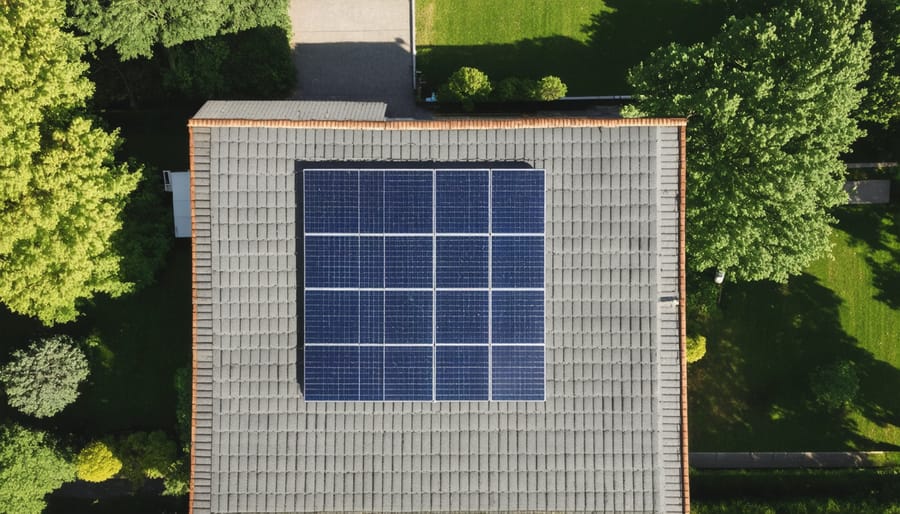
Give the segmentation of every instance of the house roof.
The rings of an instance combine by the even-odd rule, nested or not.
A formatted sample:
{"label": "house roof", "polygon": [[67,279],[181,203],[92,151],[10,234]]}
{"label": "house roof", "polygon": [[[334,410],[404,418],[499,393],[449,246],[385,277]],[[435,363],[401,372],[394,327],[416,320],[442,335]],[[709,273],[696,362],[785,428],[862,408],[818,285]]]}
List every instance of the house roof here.
{"label": "house roof", "polygon": [[[279,117],[269,120],[252,117],[253,104],[217,102],[214,109],[204,106],[190,122],[193,239],[194,377],[191,511],[195,512],[420,511],[550,511],[685,512],[688,504],[684,354],[683,207],[684,169],[684,120],[565,118],[421,121],[316,121]],[[295,172],[304,163],[518,163],[546,170],[545,312],[546,402],[305,402],[298,379],[301,325],[298,316],[298,214]],[[268,102],[255,102],[260,112],[274,112]]]}

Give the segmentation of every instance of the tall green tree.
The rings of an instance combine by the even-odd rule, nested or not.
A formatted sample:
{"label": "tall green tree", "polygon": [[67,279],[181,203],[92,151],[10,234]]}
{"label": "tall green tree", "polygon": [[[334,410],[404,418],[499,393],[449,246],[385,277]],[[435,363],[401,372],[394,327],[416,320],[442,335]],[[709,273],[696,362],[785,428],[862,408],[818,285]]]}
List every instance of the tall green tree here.
{"label": "tall green tree", "polygon": [[868,68],[872,34],[860,21],[864,0],[800,0],[793,5],[740,19],[731,19],[711,42],[685,46],[674,44],[654,52],[650,58],[630,71],[629,79],[636,93],[637,103],[625,111],[625,115],[687,116],[687,241],[688,266],[696,270],[721,269],[737,280],[786,280],[829,251],[828,237],[834,220],[828,209],[847,201],[842,189],[844,170],[840,157],[862,133],[852,115],[866,92],[858,87]]}
{"label": "tall green tree", "polygon": [[872,51],[872,61],[868,79],[865,84],[868,93],[863,101],[860,115],[861,119],[885,125],[900,118],[900,0],[868,0],[866,9],[865,18],[870,20],[875,42]]}
{"label": "tall green tree", "polygon": [[59,450],[55,441],[47,433],[31,430],[15,424],[0,427],[0,511],[9,514],[32,514],[41,512],[46,505],[45,495],[60,487],[64,483],[75,479],[75,466]]}
{"label": "tall green tree", "polygon": [[71,21],[80,30],[84,32],[101,47],[114,47],[123,59],[153,56],[153,46],[159,44],[168,48],[187,41],[197,40],[216,35],[237,32],[260,26],[274,26],[289,27],[287,0],[160,0],[141,2],[130,0],[69,0],[72,13]]}
{"label": "tall green tree", "polygon": [[7,0],[0,11],[0,227],[0,300],[14,312],[36,317],[48,325],[76,318],[76,301],[100,292],[116,295],[127,291],[129,286],[119,279],[119,260],[109,240],[120,226],[119,216],[129,193],[135,188],[139,176],[113,160],[119,137],[97,127],[82,114],[86,98],[92,94],[92,85],[83,76],[87,66],[81,61],[82,47],[74,36],[63,31],[64,5],[61,0]]}

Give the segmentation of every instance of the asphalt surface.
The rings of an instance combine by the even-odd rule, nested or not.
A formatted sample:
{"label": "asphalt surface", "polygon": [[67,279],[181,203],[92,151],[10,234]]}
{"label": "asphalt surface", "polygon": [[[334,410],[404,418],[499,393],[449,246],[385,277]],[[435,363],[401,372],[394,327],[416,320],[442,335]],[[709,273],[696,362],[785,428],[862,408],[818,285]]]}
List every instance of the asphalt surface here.
{"label": "asphalt surface", "polygon": [[294,33],[292,40],[295,64],[298,71],[298,87],[293,98],[308,100],[349,100],[382,101],[388,103],[387,116],[395,118],[416,117],[417,111],[414,102],[411,47],[411,0],[291,0],[290,13]]}

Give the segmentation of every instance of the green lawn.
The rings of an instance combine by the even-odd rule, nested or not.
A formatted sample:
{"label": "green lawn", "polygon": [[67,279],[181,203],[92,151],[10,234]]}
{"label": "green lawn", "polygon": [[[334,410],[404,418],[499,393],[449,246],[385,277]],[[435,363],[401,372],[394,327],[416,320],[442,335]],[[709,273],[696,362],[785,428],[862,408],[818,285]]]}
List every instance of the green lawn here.
{"label": "green lawn", "polygon": [[456,69],[462,66],[474,66],[483,70],[495,81],[510,76],[538,78],[550,74],[559,76],[569,87],[569,95],[611,95],[629,93],[624,77],[627,69],[648,56],[651,51],[671,41],[690,42],[704,40],[716,32],[729,13],[723,0],[417,0],[416,18],[418,66],[432,86],[439,85]]}
{"label": "green lawn", "polygon": [[[721,300],[721,315],[708,324],[708,356],[689,367],[689,413],[691,448],[697,451],[900,449],[900,295],[900,206],[848,206],[837,213],[840,222],[833,236],[833,258],[820,260],[785,286],[769,283],[726,285]],[[808,375],[817,366],[841,359],[854,361],[862,382],[856,406],[844,413],[830,414],[815,410],[809,391]]]}

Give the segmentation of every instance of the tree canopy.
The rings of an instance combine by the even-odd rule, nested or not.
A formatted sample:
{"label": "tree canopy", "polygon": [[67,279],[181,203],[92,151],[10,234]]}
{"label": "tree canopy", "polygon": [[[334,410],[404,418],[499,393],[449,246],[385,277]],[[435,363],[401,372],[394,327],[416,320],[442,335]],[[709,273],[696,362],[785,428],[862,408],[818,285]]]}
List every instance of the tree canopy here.
{"label": "tree canopy", "polygon": [[54,415],[76,400],[78,396],[78,386],[89,375],[89,364],[84,354],[69,336],[57,336],[32,343],[27,350],[18,350],[13,352],[11,361],[0,369],[0,380],[3,384],[10,405],[21,412],[41,418]]}
{"label": "tree canopy", "polygon": [[119,278],[119,258],[109,240],[121,226],[119,217],[129,193],[135,188],[139,176],[113,160],[119,137],[100,129],[82,114],[85,101],[92,93],[92,84],[83,77],[87,66],[81,61],[82,48],[76,37],[61,30],[65,8],[61,0],[9,0],[0,15],[0,188],[0,300],[15,312],[39,318],[46,325],[75,319],[77,300],[101,291],[115,296],[129,289]]}
{"label": "tree canopy", "polygon": [[865,16],[871,23],[874,39],[872,54],[872,61],[868,79],[865,84],[867,95],[863,101],[860,118],[885,125],[900,118],[900,0],[868,0]]}
{"label": "tree canopy", "polygon": [[158,44],[167,47],[220,34],[232,33],[260,26],[288,26],[287,13],[287,0],[159,0],[151,2],[136,2],[132,0],[70,0],[73,14],[71,22],[101,47],[114,47],[123,59],[153,56],[153,46]]}
{"label": "tree canopy", "polygon": [[49,435],[43,432],[30,430],[18,425],[0,426],[0,511],[9,514],[30,514],[41,512],[46,505],[44,499],[45,495],[60,487],[64,483],[75,479],[75,466],[65,458]]}
{"label": "tree canopy", "polygon": [[862,133],[852,116],[865,93],[858,86],[867,74],[872,36],[866,25],[860,23],[864,0],[800,0],[793,5],[740,19],[731,19],[711,42],[686,46],[674,44],[654,52],[649,59],[631,70],[628,77],[635,90],[637,103],[625,111],[625,115],[688,116],[687,265],[695,270],[722,269],[738,280],[786,280],[829,251],[828,238],[833,221],[828,209],[846,201],[842,188],[844,169],[839,157]]}

